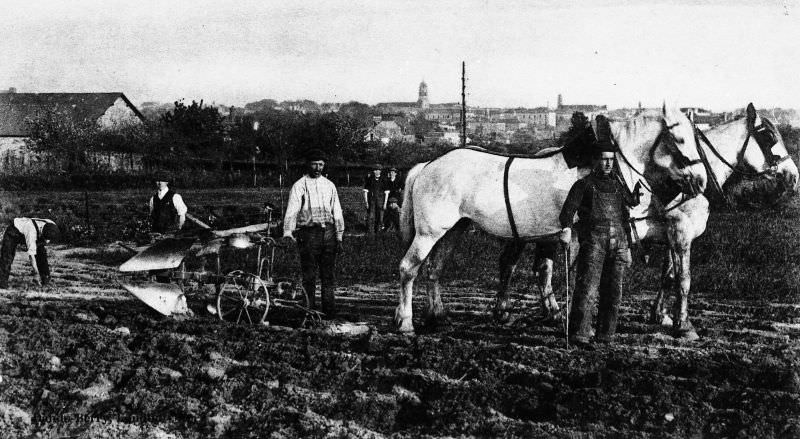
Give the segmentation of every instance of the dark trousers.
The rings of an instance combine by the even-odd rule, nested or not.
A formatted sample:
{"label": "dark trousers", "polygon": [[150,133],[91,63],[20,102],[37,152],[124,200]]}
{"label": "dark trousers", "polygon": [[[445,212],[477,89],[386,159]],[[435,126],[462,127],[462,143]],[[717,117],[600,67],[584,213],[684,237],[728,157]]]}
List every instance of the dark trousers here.
{"label": "dark trousers", "polygon": [[[11,222],[5,231],[0,249],[0,288],[7,288],[12,265],[18,244],[24,242],[24,236]],[[44,245],[37,245],[37,253],[35,257],[41,280],[44,286],[50,281],[50,271],[48,262],[46,249]]]}
{"label": "dark trousers", "polygon": [[335,268],[337,252],[337,242],[334,224],[327,224],[324,228],[319,226],[313,227],[304,227],[295,231],[300,259],[304,289],[308,295],[311,307],[315,308],[316,280],[318,272],[321,280],[322,310],[328,317],[334,316],[336,312],[334,291],[335,287]]}
{"label": "dark trousers", "polygon": [[390,229],[399,230],[400,206],[396,203],[390,203],[384,213],[384,219],[383,224],[385,229],[390,230]]}
{"label": "dark trousers", "polygon": [[599,291],[597,336],[612,336],[616,331],[619,305],[623,291],[626,272],[631,263],[631,256],[625,230],[620,227],[600,227],[592,230],[581,240],[578,261],[578,271],[570,316],[570,335],[587,338],[591,335],[593,314]]}
{"label": "dark trousers", "polygon": [[368,232],[370,229],[374,232],[379,232],[382,226],[383,220],[383,207],[381,203],[376,199],[370,198],[368,203],[367,214],[367,219],[366,223]]}

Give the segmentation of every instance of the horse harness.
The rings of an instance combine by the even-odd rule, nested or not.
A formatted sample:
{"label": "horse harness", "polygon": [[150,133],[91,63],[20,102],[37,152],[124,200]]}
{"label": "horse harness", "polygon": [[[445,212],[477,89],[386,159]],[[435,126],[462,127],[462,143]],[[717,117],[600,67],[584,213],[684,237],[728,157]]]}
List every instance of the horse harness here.
{"label": "horse harness", "polygon": [[[505,163],[503,177],[503,193],[506,210],[513,238],[516,242],[520,240],[518,229],[514,217],[509,194],[509,170],[516,156],[509,156]],[[642,186],[646,188],[650,193],[654,193],[650,186],[646,176],[635,168],[625,156],[622,151],[612,133],[610,139],[616,148],[626,165],[644,180]],[[665,131],[672,136],[671,130],[680,124],[676,123],[668,126],[663,120],[662,123],[663,127],[654,141],[653,146],[657,145],[661,141]],[[681,166],[688,166],[702,162],[698,159],[690,160],[680,153],[676,155],[684,160],[681,161]],[[685,197],[681,202],[670,208],[665,210],[662,214],[676,208],[690,199]],[[647,218],[630,218],[630,222]],[[627,187],[624,183],[622,187]]]}
{"label": "horse harness", "polygon": [[753,122],[748,121],[747,126],[747,133],[740,154],[744,155],[749,144],[750,137],[753,137],[761,151],[767,165],[765,170],[757,172],[752,172],[743,170],[727,161],[714,146],[702,131],[693,124],[693,126],[698,152],[703,162],[705,168],[715,190],[727,204],[731,201],[723,191],[717,177],[713,171],[706,155],[700,145],[700,141],[706,144],[718,159],[735,173],[748,177],[758,177],[771,172],[779,165],[783,162],[791,158],[788,154],[783,156],[778,156],[772,153],[772,148],[778,141],[773,131],[775,126],[768,120],[762,117],[762,123],[755,127]]}

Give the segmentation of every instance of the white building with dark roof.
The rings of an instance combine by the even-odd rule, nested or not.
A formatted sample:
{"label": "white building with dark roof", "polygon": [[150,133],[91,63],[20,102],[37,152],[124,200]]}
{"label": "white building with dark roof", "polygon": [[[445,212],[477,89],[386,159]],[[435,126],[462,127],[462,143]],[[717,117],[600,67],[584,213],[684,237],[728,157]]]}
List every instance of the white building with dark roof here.
{"label": "white building with dark roof", "polygon": [[[25,142],[29,137],[29,122],[41,114],[52,111],[59,112],[79,123],[88,121],[96,123],[103,128],[110,128],[126,125],[143,123],[146,119],[122,92],[103,93],[16,93],[13,88],[8,92],[0,93],[0,166],[6,167],[11,163],[25,165],[29,164],[33,156],[25,147]],[[108,163],[114,168],[114,163]]]}

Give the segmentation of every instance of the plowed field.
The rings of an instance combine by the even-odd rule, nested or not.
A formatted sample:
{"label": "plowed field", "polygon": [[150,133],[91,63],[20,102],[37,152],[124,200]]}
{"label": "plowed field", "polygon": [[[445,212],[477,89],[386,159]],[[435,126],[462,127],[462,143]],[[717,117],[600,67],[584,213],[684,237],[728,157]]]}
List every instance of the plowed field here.
{"label": "plowed field", "polygon": [[[398,288],[396,269],[402,250],[396,236],[346,236],[337,294],[344,320],[366,324],[370,330],[358,335],[331,332],[328,325],[300,329],[290,316],[270,315],[270,326],[250,327],[222,323],[204,310],[207,298],[201,290],[188,299],[195,316],[177,320],[158,315],[114,284],[114,268],[127,256],[111,247],[77,249],[59,245],[53,252],[54,286],[35,288],[22,252],[16,257],[10,290],[0,290],[0,436],[164,438],[239,437],[373,437],[468,436],[493,437],[800,437],[800,293],[798,233],[799,206],[795,203],[780,211],[713,213],[708,232],[695,243],[690,316],[702,339],[691,343],[673,339],[668,329],[647,324],[647,308],[658,286],[658,256],[650,266],[637,261],[624,299],[617,343],[586,349],[566,348],[560,327],[536,324],[532,317],[538,310],[532,287],[531,252],[526,253],[514,281],[517,322],[503,327],[490,319],[499,244],[479,232],[468,234],[444,280],[444,300],[453,324],[433,331],[423,329],[421,318],[426,295],[421,281],[415,298],[416,336],[394,334],[390,324]],[[279,258],[279,269],[296,274],[295,255]],[[563,299],[560,265],[554,287]]]}

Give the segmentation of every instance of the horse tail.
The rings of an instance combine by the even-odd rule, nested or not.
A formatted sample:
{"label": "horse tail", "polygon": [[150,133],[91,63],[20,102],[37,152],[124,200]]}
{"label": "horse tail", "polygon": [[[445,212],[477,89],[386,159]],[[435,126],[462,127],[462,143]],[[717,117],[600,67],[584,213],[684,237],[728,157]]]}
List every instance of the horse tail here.
{"label": "horse tail", "polygon": [[424,167],[426,163],[420,163],[410,169],[406,177],[405,184],[405,189],[403,193],[403,200],[400,215],[400,229],[403,240],[406,246],[410,245],[415,235],[414,215],[412,194],[414,183],[419,173]]}

